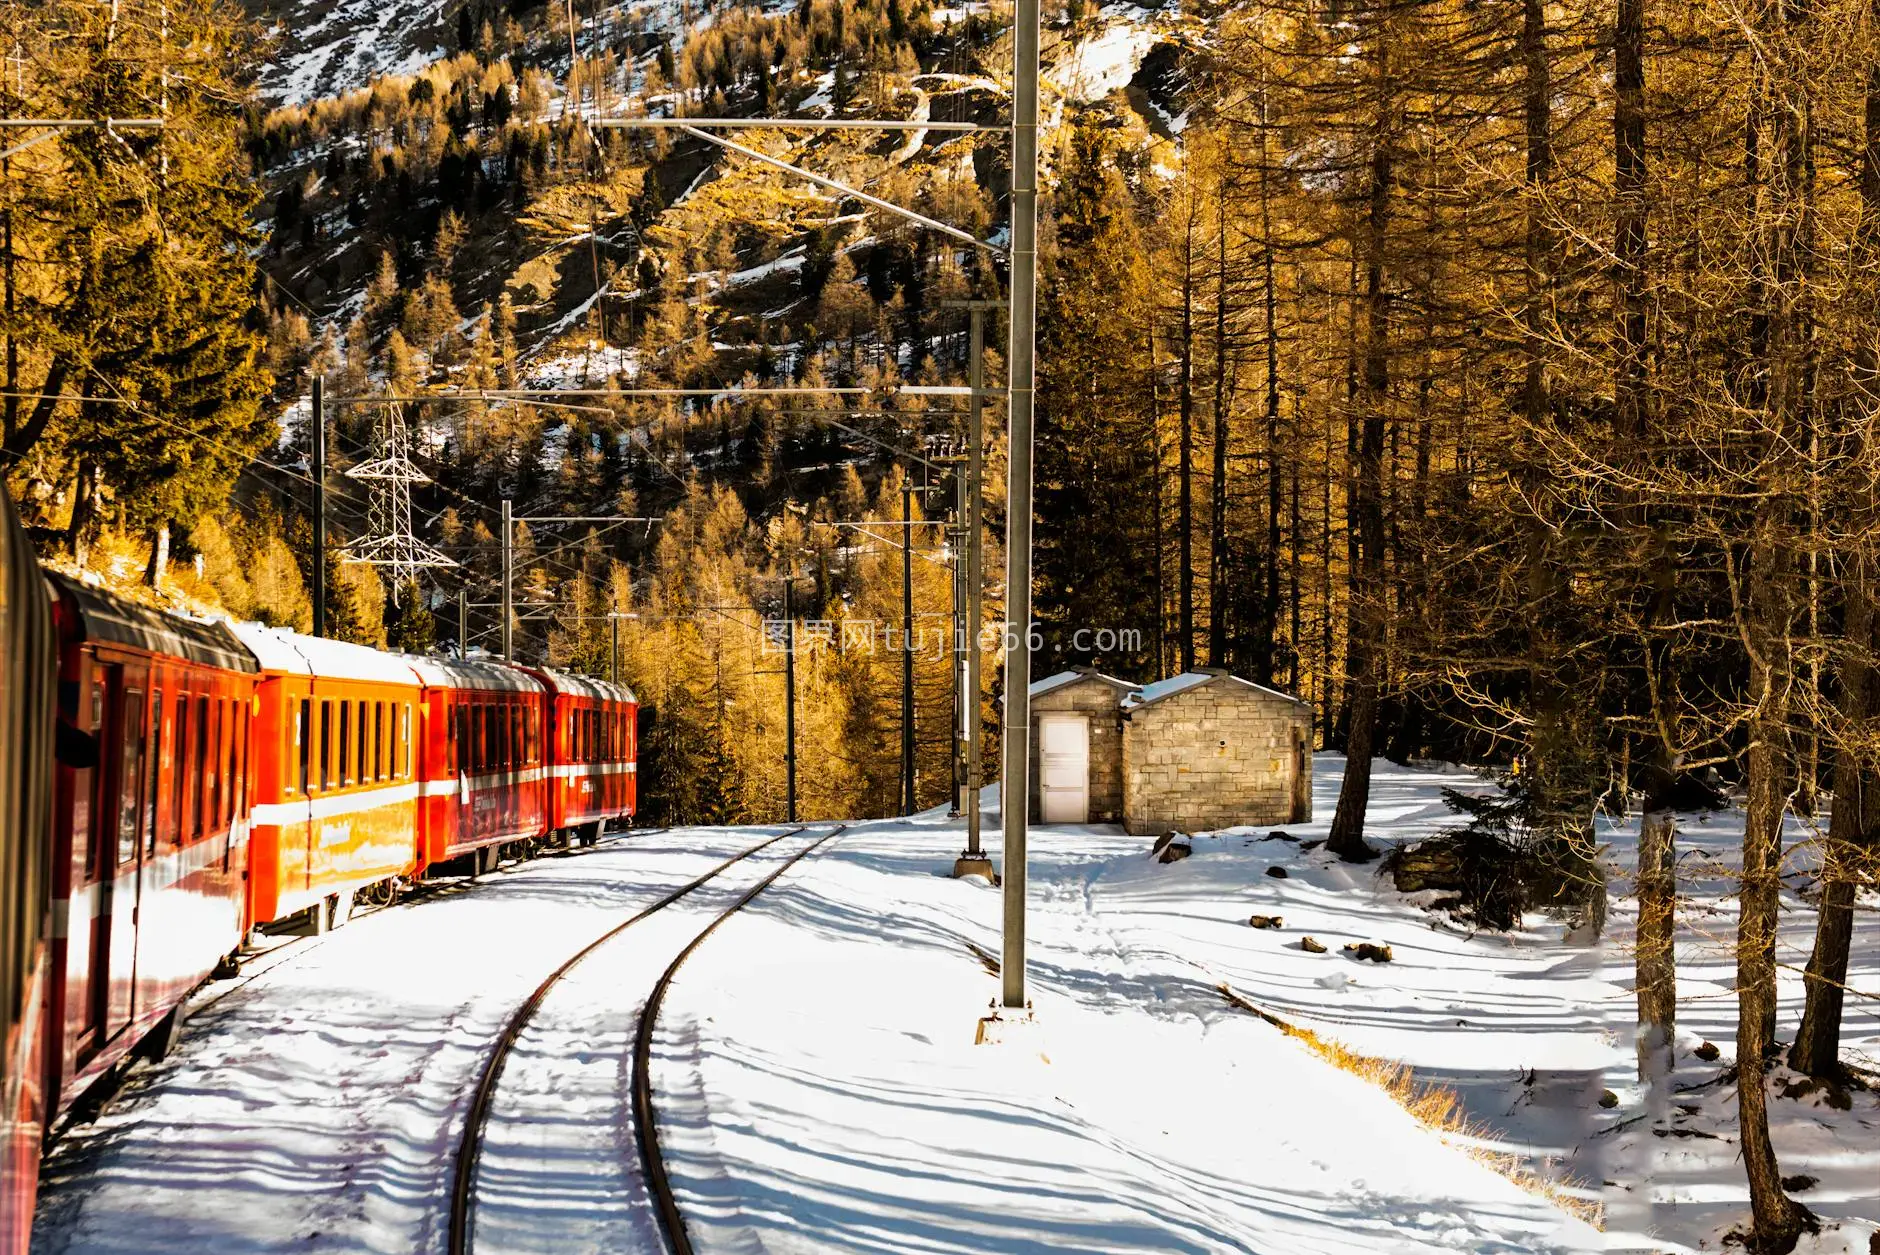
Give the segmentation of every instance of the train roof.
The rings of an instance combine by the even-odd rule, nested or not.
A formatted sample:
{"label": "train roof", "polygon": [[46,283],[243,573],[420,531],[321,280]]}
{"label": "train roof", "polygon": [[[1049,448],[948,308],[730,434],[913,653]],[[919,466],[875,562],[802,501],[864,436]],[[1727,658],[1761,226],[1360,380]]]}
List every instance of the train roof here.
{"label": "train roof", "polygon": [[263,671],[325,678],[388,683],[416,686],[421,678],[408,659],[361,645],[300,634],[287,629],[270,627],[255,623],[232,623],[228,628],[254,655]]}
{"label": "train roof", "polygon": [[404,659],[417,673],[427,686],[479,690],[541,692],[545,689],[544,683],[526,669],[497,661],[406,655]]}
{"label": "train roof", "polygon": [[529,669],[543,678],[554,692],[584,696],[603,701],[637,704],[637,697],[629,687],[543,667]]}
{"label": "train roof", "polygon": [[231,671],[256,673],[259,661],[225,622],[192,619],[132,602],[59,573],[47,571],[47,577],[58,599],[71,607],[85,639],[113,643]]}

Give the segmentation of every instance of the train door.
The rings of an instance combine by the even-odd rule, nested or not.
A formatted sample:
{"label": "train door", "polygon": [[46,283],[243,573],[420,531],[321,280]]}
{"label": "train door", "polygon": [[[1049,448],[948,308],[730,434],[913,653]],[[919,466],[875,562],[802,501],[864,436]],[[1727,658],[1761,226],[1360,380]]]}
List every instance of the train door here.
{"label": "train door", "polygon": [[[135,817],[131,821],[137,846],[132,977],[139,990],[130,1012],[133,1020],[146,1002],[146,993],[160,1000],[166,993],[152,984],[164,980],[172,963],[152,948],[161,941],[174,944],[176,933],[173,923],[160,917],[164,906],[173,900],[163,893],[159,877],[163,865],[175,865],[180,855],[172,849],[169,860],[160,859],[158,813],[165,754],[164,695],[158,674],[149,675],[150,699],[147,704],[140,693],[135,704],[138,714],[149,711],[143,726]],[[127,693],[127,713],[131,708],[130,689]],[[120,824],[124,807],[131,805],[126,799],[120,809]],[[126,771],[131,770],[126,754]]]}
{"label": "train door", "polygon": [[[109,918],[105,907],[112,861],[104,849],[109,822],[105,813],[111,769],[103,754],[109,735],[111,680],[106,668],[93,665],[78,714],[79,727],[94,738],[100,755],[84,772],[74,791],[74,847],[72,873],[76,897],[83,900],[86,933],[67,944],[85,949],[82,976],[76,963],[68,961],[68,979],[83,986],[73,990],[75,1025],[74,1058],[80,1067],[103,1046],[108,992]],[[82,789],[83,804],[77,800]]]}
{"label": "train door", "polygon": [[146,784],[147,703],[140,675],[119,665],[106,665],[109,711],[103,749],[107,764],[101,838],[95,845],[105,864],[105,928],[101,989],[105,996],[102,1039],[111,1040],[133,1021],[136,1011],[138,896],[141,882],[143,797]]}

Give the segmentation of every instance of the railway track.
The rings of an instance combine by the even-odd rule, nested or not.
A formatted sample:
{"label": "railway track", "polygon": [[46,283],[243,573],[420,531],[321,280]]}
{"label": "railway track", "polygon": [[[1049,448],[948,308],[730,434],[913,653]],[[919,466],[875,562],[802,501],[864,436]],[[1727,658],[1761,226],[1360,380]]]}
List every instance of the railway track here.
{"label": "railway track", "polygon": [[789,869],[843,832],[848,825],[839,825],[787,859],[711,921],[678,953],[659,978],[642,1012],[635,1035],[631,1090],[631,1110],[643,1169],[664,1234],[674,1255],[693,1255],[693,1249],[673,1193],[660,1147],[651,1081],[651,1048],[659,1011],[670,984],[684,963],[717,928],[766,890]]}
{"label": "railway track", "polygon": [[[280,934],[275,945],[245,954],[233,976],[209,977],[179,1004],[177,1015],[192,1020],[277,969],[300,961],[334,939],[335,929],[320,933]],[[546,858],[578,858],[614,848],[623,840],[640,839],[670,831],[661,827],[644,829],[628,828],[608,835],[593,847],[550,850],[510,867],[504,867],[479,879],[454,877],[416,882],[390,902],[355,905],[349,922],[356,922],[390,909],[471,891],[476,885],[526,869],[529,865]],[[63,1141],[73,1127],[93,1122],[114,1100],[134,1068],[152,1055],[139,1049],[91,1086],[47,1132],[42,1150],[49,1152]]]}
{"label": "railway track", "polygon": [[[508,1019],[484,1065],[470,1103],[454,1161],[447,1249],[451,1255],[467,1255],[471,1252],[477,1172],[493,1102],[504,1069],[522,1033],[536,1015],[547,995],[577,966],[638,923],[693,894],[731,868],[785,840],[811,831],[810,825],[799,825],[754,843],[648,905],[594,939],[548,974]],[[839,825],[787,858],[699,932],[664,971],[642,1011],[635,1040],[632,1111],[643,1164],[661,1224],[676,1251],[691,1251],[658,1149],[647,1064],[650,1053],[652,1028],[668,985],[686,960],[718,926],[765,891],[785,872],[843,830]]]}
{"label": "railway track", "polygon": [[[387,909],[420,904],[432,899],[471,891],[478,883],[514,874],[543,859],[581,857],[610,849],[623,839],[642,839],[669,831],[663,828],[627,828],[604,837],[598,845],[580,849],[568,848],[551,850],[479,878],[453,877],[417,881],[389,902],[355,906],[348,920],[355,923]],[[193,1018],[277,968],[305,957],[329,942],[337,929],[315,934],[284,934],[279,943],[244,957],[235,976],[208,980],[184,1006]]]}

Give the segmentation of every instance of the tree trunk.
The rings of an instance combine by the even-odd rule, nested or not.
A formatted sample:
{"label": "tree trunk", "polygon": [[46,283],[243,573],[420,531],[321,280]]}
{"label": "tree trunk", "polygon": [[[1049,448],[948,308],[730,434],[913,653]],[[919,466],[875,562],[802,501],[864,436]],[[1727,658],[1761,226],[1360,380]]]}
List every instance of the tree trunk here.
{"label": "tree trunk", "polygon": [[[1273,684],[1276,673],[1276,640],[1279,632],[1282,483],[1280,428],[1279,336],[1277,318],[1276,248],[1273,234],[1268,143],[1268,103],[1263,80],[1259,100],[1260,143],[1259,149],[1261,240],[1266,389],[1266,437],[1268,456],[1268,516],[1264,618],[1265,636],[1255,669],[1262,683]],[[1290,680],[1296,696],[1298,681],[1298,596],[1297,477],[1295,469],[1292,502],[1292,552],[1291,597],[1293,620],[1290,635]]]}
{"label": "tree trunk", "polygon": [[1774,1037],[1776,1002],[1775,941],[1779,909],[1781,830],[1786,809],[1787,703],[1771,655],[1787,625],[1781,605],[1778,529],[1773,507],[1762,505],[1750,554],[1751,690],[1756,705],[1748,726],[1748,791],[1736,960],[1739,1013],[1737,1063],[1740,1151],[1749,1186],[1754,1228],[1746,1247],[1757,1255],[1786,1255],[1813,1222],[1810,1213],[1786,1194],[1769,1129],[1765,1075]]}
{"label": "tree trunk", "polygon": [[1394,101],[1390,63],[1390,27],[1388,14],[1380,19],[1372,51],[1380,90],[1371,143],[1368,207],[1364,234],[1365,298],[1363,316],[1359,449],[1354,480],[1358,552],[1349,594],[1355,605],[1347,650],[1350,703],[1346,769],[1335,814],[1326,847],[1347,861],[1365,861],[1377,853],[1363,840],[1379,699],[1379,647],[1382,641],[1384,520],[1382,509],[1382,484],[1389,382],[1388,298],[1385,286],[1385,257],[1394,179]]}
{"label": "tree trunk", "polygon": [[1218,667],[1229,667],[1229,598],[1227,576],[1227,477],[1230,424],[1227,389],[1228,361],[1227,311],[1229,295],[1227,256],[1227,217],[1224,176],[1217,202],[1216,244],[1217,248],[1213,359],[1213,416],[1211,479],[1210,484],[1209,663]]}
{"label": "tree trunk", "polygon": [[[1796,538],[1789,532],[1789,493],[1797,477],[1794,455],[1801,416],[1806,330],[1798,310],[1807,201],[1803,155],[1809,142],[1807,89],[1782,58],[1798,51],[1799,39],[1781,0],[1759,13],[1757,84],[1747,134],[1755,243],[1751,343],[1760,347],[1760,378],[1755,382],[1766,426],[1755,476],[1760,493],[1751,523],[1745,641],[1749,657],[1748,784],[1737,951],[1738,1025],[1738,1092],[1740,1147],[1751,1198],[1752,1230],[1745,1245],[1757,1255],[1787,1255],[1814,1218],[1785,1193],[1768,1123],[1765,1073],[1775,1039],[1776,986],[1775,947],[1779,909],[1781,837],[1793,760],[1790,688],[1796,677],[1780,665],[1793,655],[1792,552]],[[1766,169],[1761,162],[1763,128],[1769,141]]]}
{"label": "tree trunk", "polygon": [[[1841,1072],[1838,1053],[1843,1003],[1852,936],[1855,890],[1880,817],[1880,792],[1871,770],[1853,750],[1844,747],[1836,753],[1833,800],[1821,871],[1816,938],[1806,972],[1805,1006],[1797,1035],[1787,1057],[1791,1067],[1814,1076],[1835,1076]],[[1845,593],[1845,630],[1851,646],[1850,660],[1841,673],[1842,713],[1848,728],[1858,728],[1873,716],[1873,675],[1869,654],[1874,642],[1871,559],[1863,555],[1857,559]]]}
{"label": "tree trunk", "polygon": [[1636,875],[1638,910],[1635,943],[1635,988],[1639,1029],[1637,1043],[1639,1080],[1653,1090],[1653,1099],[1663,1099],[1662,1086],[1667,1083],[1672,1071],[1677,998],[1675,958],[1676,893],[1675,814],[1669,807],[1670,787],[1676,775],[1661,756],[1648,769]]}
{"label": "tree trunk", "polygon": [[[1821,872],[1816,939],[1806,971],[1805,1009],[1789,1056],[1790,1066],[1814,1076],[1832,1076],[1841,1071],[1838,1052],[1845,983],[1851,945],[1855,888],[1865,859],[1871,859],[1880,825],[1880,783],[1871,767],[1844,746],[1835,753],[1834,794]],[[1865,552],[1850,559],[1844,592],[1844,631],[1850,649],[1840,677],[1842,715],[1850,730],[1870,720],[1874,712],[1873,652],[1876,642],[1873,558]],[[1880,61],[1868,66],[1864,98],[1864,141],[1859,168],[1860,217],[1853,255],[1863,271],[1871,271],[1880,252]],[[1854,369],[1862,431],[1880,411],[1880,364],[1869,336],[1856,347]],[[1880,0],[1872,0],[1870,20],[1880,24]],[[1864,504],[1869,520],[1874,513],[1871,499]]]}
{"label": "tree trunk", "polygon": [[151,555],[145,571],[146,583],[153,589],[160,589],[167,573],[171,546],[171,525],[166,520],[155,528],[152,535]]}
{"label": "tree trunk", "polygon": [[1153,569],[1156,604],[1154,648],[1157,673],[1162,674],[1168,666],[1166,584],[1163,515],[1164,501],[1162,480],[1161,403],[1156,345],[1155,319],[1147,320],[1152,481]]}
{"label": "tree trunk", "polygon": [[[1637,876],[1638,916],[1635,951],[1635,991],[1639,1028],[1637,1047],[1639,1077],[1648,1086],[1648,1100],[1662,1106],[1671,1070],[1677,999],[1675,956],[1676,894],[1676,820],[1670,797],[1677,774],[1675,735],[1675,680],[1668,641],[1652,634],[1670,615],[1675,576],[1669,545],[1653,544],[1652,570],[1656,585],[1649,594],[1646,650],[1654,745],[1645,769]],[[1618,364],[1615,373],[1616,427],[1639,447],[1647,445],[1653,428],[1646,372],[1648,327],[1646,281],[1648,202],[1646,195],[1643,35],[1643,0],[1617,0],[1615,19],[1614,181],[1616,206],[1615,237]],[[1647,509],[1632,510],[1634,530],[1644,532],[1653,524]]]}
{"label": "tree trunk", "polygon": [[1183,244],[1181,288],[1181,318],[1179,372],[1178,510],[1179,554],[1178,654],[1183,672],[1195,667],[1192,474],[1193,470],[1194,384],[1193,277],[1193,214],[1192,191]]}

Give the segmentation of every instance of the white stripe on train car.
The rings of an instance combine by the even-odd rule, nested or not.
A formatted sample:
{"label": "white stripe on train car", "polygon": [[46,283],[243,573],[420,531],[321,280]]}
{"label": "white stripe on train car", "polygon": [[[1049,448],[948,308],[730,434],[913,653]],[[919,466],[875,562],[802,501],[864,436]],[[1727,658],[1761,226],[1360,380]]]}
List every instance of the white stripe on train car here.
{"label": "white stripe on train car", "polygon": [[[483,791],[502,786],[535,782],[544,778],[544,768],[535,767],[516,771],[492,773],[467,779],[468,788],[473,791]],[[451,778],[426,780],[421,784],[420,795],[425,797],[458,796],[465,784],[464,778],[460,776]]]}
{"label": "white stripe on train car", "polygon": [[279,826],[312,820],[323,820],[343,815],[360,813],[416,800],[420,795],[420,783],[413,781],[357,792],[325,795],[291,802],[258,804],[251,809],[253,823],[257,825]]}
{"label": "white stripe on train car", "polygon": [[561,764],[553,767],[553,775],[558,779],[563,779],[636,773],[636,764],[631,762]]}

